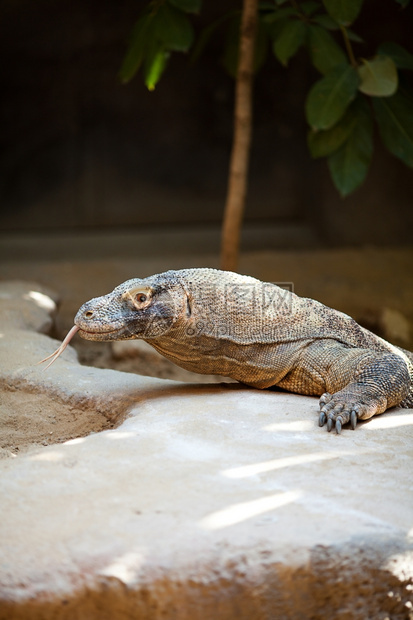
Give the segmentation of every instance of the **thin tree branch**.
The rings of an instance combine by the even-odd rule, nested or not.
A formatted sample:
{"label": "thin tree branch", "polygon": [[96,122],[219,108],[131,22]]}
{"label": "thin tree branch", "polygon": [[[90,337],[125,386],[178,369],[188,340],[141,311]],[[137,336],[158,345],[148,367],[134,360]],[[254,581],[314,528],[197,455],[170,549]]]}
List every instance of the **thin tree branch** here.
{"label": "thin tree branch", "polygon": [[341,25],[340,28],[344,41],[344,42],[346,49],[351,65],[355,68],[357,68],[357,62],[354,56],[353,50],[345,27]]}
{"label": "thin tree branch", "polygon": [[254,54],[257,25],[258,0],[244,0],[242,13],[238,65],[235,95],[234,134],[230,164],[229,176],[222,234],[221,259],[222,268],[228,270],[236,270],[238,261],[241,228],[246,199],[248,171],[252,126],[252,98]]}

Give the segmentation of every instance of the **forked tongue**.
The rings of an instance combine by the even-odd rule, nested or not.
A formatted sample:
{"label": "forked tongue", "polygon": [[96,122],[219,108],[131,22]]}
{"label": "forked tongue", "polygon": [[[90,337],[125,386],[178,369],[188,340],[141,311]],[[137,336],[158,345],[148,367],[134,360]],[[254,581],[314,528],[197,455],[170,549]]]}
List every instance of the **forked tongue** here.
{"label": "forked tongue", "polygon": [[80,328],[75,324],[68,333],[64,339],[59,347],[53,353],[37,363],[40,364],[50,359],[52,360],[49,363],[44,369],[45,370],[59,357],[66,348],[69,343],[73,337]]}

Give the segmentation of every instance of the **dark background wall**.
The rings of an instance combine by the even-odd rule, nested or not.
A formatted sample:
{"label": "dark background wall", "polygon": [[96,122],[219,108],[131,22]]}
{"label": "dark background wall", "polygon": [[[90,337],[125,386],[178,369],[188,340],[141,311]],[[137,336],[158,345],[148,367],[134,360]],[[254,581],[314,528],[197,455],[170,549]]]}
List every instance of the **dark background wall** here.
{"label": "dark background wall", "polygon": [[[27,230],[116,228],[141,229],[145,226],[218,223],[222,215],[232,131],[233,83],[218,63],[221,43],[218,38],[194,66],[189,64],[186,55],[174,55],[165,74],[154,92],[147,92],[139,75],[127,86],[120,84],[117,75],[130,30],[145,1],[87,0],[9,0],[2,3],[0,29],[2,102],[1,123],[1,227],[3,231]],[[305,142],[306,128],[302,103],[316,75],[309,66],[304,52],[293,60],[286,71],[271,56],[256,80],[254,137],[247,221],[275,225],[287,222],[310,228],[322,243],[330,245],[355,244],[408,244],[413,238],[413,172],[387,153],[378,144],[367,183],[351,197],[342,201],[331,184],[325,163],[311,161]],[[359,49],[360,54],[371,55],[379,41],[395,39],[412,50],[412,8],[402,11],[394,0],[368,1],[356,29],[370,44]],[[227,5],[235,3],[204,0],[205,9],[195,23],[198,31]]]}

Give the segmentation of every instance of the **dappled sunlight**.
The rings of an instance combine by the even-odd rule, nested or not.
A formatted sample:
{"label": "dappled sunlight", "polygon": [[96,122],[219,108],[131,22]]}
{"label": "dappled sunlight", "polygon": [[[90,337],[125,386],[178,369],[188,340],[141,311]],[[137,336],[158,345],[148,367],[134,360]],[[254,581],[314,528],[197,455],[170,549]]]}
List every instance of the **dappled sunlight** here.
{"label": "dappled sunlight", "polygon": [[111,577],[115,577],[127,585],[131,585],[137,578],[138,574],[142,567],[145,559],[142,553],[134,552],[127,552],[116,560],[101,570],[100,574]]}
{"label": "dappled sunlight", "polygon": [[401,581],[406,581],[409,579],[413,579],[413,550],[406,550],[406,551],[399,553],[394,554],[388,558],[384,568],[392,573],[396,577]]}
{"label": "dappled sunlight", "polygon": [[0,339],[3,338],[4,338],[4,334],[2,333],[0,333]]}
{"label": "dappled sunlight", "polygon": [[263,430],[274,432],[285,432],[283,431],[292,432],[305,432],[309,431],[313,429],[315,425],[313,421],[308,420],[304,421],[296,421],[276,423],[263,427]]}
{"label": "dappled sunlight", "polygon": [[56,303],[48,296],[40,292],[36,291],[31,291],[23,296],[23,299],[33,301],[41,308],[49,312],[53,312],[56,308]]}
{"label": "dappled sunlight", "polygon": [[78,438],[71,439],[65,442],[64,441],[64,445],[77,445],[83,443],[86,439],[86,437],[76,437]]}
{"label": "dappled sunlight", "polygon": [[107,432],[103,435],[106,439],[115,440],[128,438],[136,436],[136,432],[125,431],[121,431],[109,430],[111,431]]}
{"label": "dappled sunlight", "polygon": [[352,451],[340,451],[338,450],[333,452],[319,452],[293,456],[276,459],[228,469],[221,472],[222,475],[229,478],[242,478],[251,476],[288,467],[307,464],[313,462],[333,459],[354,454]]}
{"label": "dappled sunlight", "polygon": [[383,417],[375,417],[370,420],[364,427],[363,425],[363,430],[371,431],[372,430],[394,428],[401,426],[413,425],[413,413],[405,413],[407,414],[395,415],[391,415]]}
{"label": "dappled sunlight", "polygon": [[200,521],[199,524],[203,529],[210,530],[217,530],[237,524],[259,515],[279,508],[295,501],[302,496],[302,492],[296,491],[288,491],[245,502],[234,504],[224,509],[212,513]]}
{"label": "dappled sunlight", "polygon": [[62,460],[63,456],[62,452],[58,451],[46,451],[48,452],[44,452],[37,454],[36,454],[30,457],[30,460],[37,461],[43,461],[54,462]]}

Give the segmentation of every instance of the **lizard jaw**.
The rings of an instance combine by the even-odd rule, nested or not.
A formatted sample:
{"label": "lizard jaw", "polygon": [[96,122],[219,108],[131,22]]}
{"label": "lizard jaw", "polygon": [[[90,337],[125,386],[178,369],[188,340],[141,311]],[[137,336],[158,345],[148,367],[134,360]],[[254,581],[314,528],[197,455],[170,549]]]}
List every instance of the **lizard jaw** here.
{"label": "lizard jaw", "polygon": [[[92,341],[107,341],[118,340],[125,339],[121,336],[127,331],[123,328],[115,330],[98,332],[100,331],[90,331],[78,328],[79,335],[84,339]],[[125,337],[128,338],[128,336]]]}

